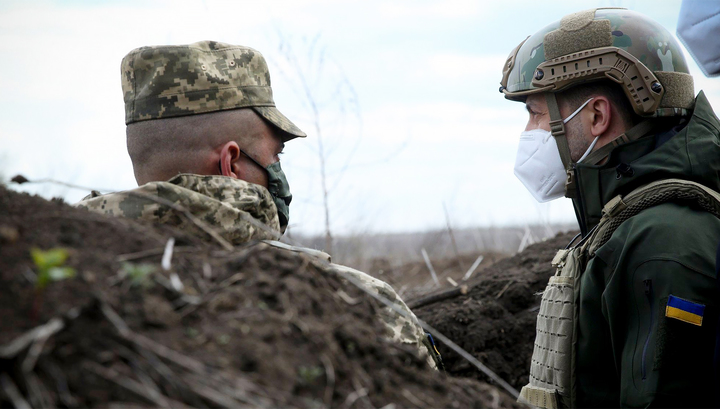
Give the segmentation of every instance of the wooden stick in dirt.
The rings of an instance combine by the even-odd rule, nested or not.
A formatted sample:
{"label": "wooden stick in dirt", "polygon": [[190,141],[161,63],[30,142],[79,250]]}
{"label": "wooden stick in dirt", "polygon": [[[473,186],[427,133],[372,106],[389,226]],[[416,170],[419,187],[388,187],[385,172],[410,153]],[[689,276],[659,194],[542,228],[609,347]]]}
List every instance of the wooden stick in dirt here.
{"label": "wooden stick in dirt", "polygon": [[419,308],[428,305],[451,298],[455,297],[455,296],[467,294],[469,287],[466,285],[461,285],[461,286],[452,288],[431,294],[427,296],[416,299],[413,299],[406,302],[407,306],[411,309]]}
{"label": "wooden stick in dirt", "polygon": [[27,402],[16,385],[9,376],[5,373],[0,374],[0,386],[5,394],[10,400],[15,408],[20,409],[30,409],[31,405]]}
{"label": "wooden stick in dirt", "polygon": [[481,254],[475,261],[470,268],[463,277],[461,281],[467,281],[472,275],[483,260],[484,256]]}
{"label": "wooden stick in dirt", "polygon": [[[423,329],[432,334],[434,338],[438,339],[473,365],[504,389],[513,397],[519,399],[519,392],[489,368],[472,355],[463,349],[450,339],[422,320],[416,319]],[[394,311],[404,317],[409,317],[408,312],[401,310],[388,299],[366,288],[364,284],[360,282],[354,277],[344,274],[338,270],[335,270],[339,273],[348,281],[356,286],[367,294],[381,302]],[[466,292],[468,286],[463,286]],[[429,406],[426,404],[422,404],[423,407]],[[523,399],[522,403],[526,403]]]}
{"label": "wooden stick in dirt", "polygon": [[499,299],[512,284],[515,283],[515,280],[510,280],[502,289],[496,296],[495,299]]}
{"label": "wooden stick in dirt", "polygon": [[449,215],[445,204],[443,201],[443,207],[446,220],[446,224],[447,228],[449,234],[456,258],[456,260],[461,271],[465,269],[464,264],[462,262],[458,249],[453,231],[451,226],[450,221]]}
{"label": "wooden stick in dirt", "polygon": [[428,255],[425,249],[423,247],[421,250],[422,255],[427,266],[435,283],[436,286],[439,285],[439,281],[437,277],[437,275],[431,263]]}

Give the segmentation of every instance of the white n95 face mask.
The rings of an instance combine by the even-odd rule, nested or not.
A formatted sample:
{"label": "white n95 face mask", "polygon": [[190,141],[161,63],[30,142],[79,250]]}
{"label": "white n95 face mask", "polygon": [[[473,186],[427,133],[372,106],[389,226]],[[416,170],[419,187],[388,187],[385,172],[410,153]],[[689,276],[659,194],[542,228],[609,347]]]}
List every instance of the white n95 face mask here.
{"label": "white n95 face mask", "polygon": [[[542,129],[529,130],[521,133],[514,169],[514,174],[523,184],[538,202],[543,203],[562,197],[565,193],[566,171],[563,165],[555,139],[550,132]],[[562,122],[566,123],[578,114],[592,99],[587,101]],[[593,142],[581,159],[585,158],[593,148],[598,138]]]}
{"label": "white n95 face mask", "polygon": [[514,170],[514,174],[523,184],[538,202],[543,203],[562,197],[564,193],[566,174],[555,139],[550,132],[540,129],[521,132]]}

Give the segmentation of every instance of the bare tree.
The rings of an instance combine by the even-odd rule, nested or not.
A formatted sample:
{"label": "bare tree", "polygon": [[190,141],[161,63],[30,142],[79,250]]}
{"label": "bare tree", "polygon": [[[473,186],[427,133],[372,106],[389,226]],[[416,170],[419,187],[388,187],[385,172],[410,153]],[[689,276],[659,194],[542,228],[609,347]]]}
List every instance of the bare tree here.
{"label": "bare tree", "polygon": [[300,54],[296,53],[293,43],[278,31],[279,40],[279,52],[284,60],[285,67],[278,67],[278,72],[287,78],[289,83],[295,87],[294,92],[309,114],[317,144],[317,155],[319,167],[325,235],[325,252],[332,253],[333,237],[331,225],[330,196],[348,168],[361,140],[362,134],[359,130],[357,139],[354,146],[342,161],[332,161],[342,163],[337,172],[330,172],[330,159],[333,149],[327,143],[326,136],[323,131],[328,120],[323,113],[339,115],[343,121],[348,114],[354,116],[361,127],[362,123],[357,95],[352,85],[345,75],[341,67],[328,58],[325,47],[320,46],[320,34],[303,43],[304,53]]}
{"label": "bare tree", "polygon": [[451,225],[450,218],[445,202],[443,202],[443,207],[446,223],[447,230],[449,235],[458,266],[462,272],[466,269],[462,261],[458,248],[453,230]]}

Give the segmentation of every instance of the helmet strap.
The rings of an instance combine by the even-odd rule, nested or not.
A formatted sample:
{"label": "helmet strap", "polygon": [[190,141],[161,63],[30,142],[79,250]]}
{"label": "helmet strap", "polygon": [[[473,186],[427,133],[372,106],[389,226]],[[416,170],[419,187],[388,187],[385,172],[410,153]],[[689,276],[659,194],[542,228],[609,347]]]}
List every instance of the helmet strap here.
{"label": "helmet strap", "polygon": [[550,128],[552,136],[555,138],[563,165],[566,170],[567,176],[565,187],[565,196],[571,198],[576,197],[576,190],[574,174],[574,170],[572,167],[572,161],[563,118],[560,112],[559,107],[555,93],[549,92],[545,93],[550,119]]}
{"label": "helmet strap", "polygon": [[583,162],[585,164],[596,165],[600,164],[610,153],[615,147],[634,141],[644,136],[653,131],[654,125],[653,120],[644,120],[633,127],[624,133],[620,135],[607,144],[589,154]]}
{"label": "helmet strap", "polygon": [[[575,179],[575,172],[568,142],[563,118],[560,112],[555,92],[545,92],[550,120],[551,135],[555,138],[563,165],[565,167],[567,175],[565,186],[565,196],[569,198],[573,198],[577,197],[577,189]],[[583,162],[585,164],[596,165],[603,161],[615,147],[634,141],[650,133],[654,129],[654,124],[652,120],[644,120],[614,139],[609,143],[594,151],[587,156]]]}

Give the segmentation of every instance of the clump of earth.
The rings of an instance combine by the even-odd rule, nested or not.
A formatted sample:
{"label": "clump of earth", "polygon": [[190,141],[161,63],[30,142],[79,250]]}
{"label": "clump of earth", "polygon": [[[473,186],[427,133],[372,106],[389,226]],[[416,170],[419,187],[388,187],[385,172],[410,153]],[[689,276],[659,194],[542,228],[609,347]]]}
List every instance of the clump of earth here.
{"label": "clump of earth", "polygon": [[[540,302],[540,296],[554,270],[550,262],[558,250],[565,247],[578,232],[560,233],[553,238],[530,246],[523,251],[512,256],[498,261],[479,272],[477,276],[465,283],[467,291],[457,291],[435,302],[424,301],[432,298],[426,295],[414,299],[406,300],[417,316],[447,336],[490,368],[502,378],[518,389],[527,384],[535,334],[535,324]],[[444,345],[440,345],[439,349],[443,357],[447,371],[450,375],[486,380],[486,376]]]}
{"label": "clump of earth", "polygon": [[[382,305],[309,256],[253,243],[229,251],[176,229],[90,213],[56,200],[50,201],[0,187],[0,407],[96,407],[181,406],[324,407],[520,407],[508,394],[481,380],[453,377],[431,370],[414,351],[386,340],[376,313]],[[517,385],[523,375],[515,369],[522,357],[505,366],[499,365],[533,341],[517,328],[530,325],[534,300],[524,295],[541,287],[543,272],[532,280],[498,261],[498,269],[483,272],[483,282],[461,298],[420,308],[421,315]],[[450,374],[473,376],[471,370],[441,345]],[[516,281],[498,300],[490,300],[513,276]],[[32,248],[39,250],[40,262],[31,257]],[[171,257],[167,249],[170,238],[175,239]],[[482,342],[468,342],[475,333]],[[499,324],[506,317],[515,324]],[[498,353],[501,344],[509,350]]]}

